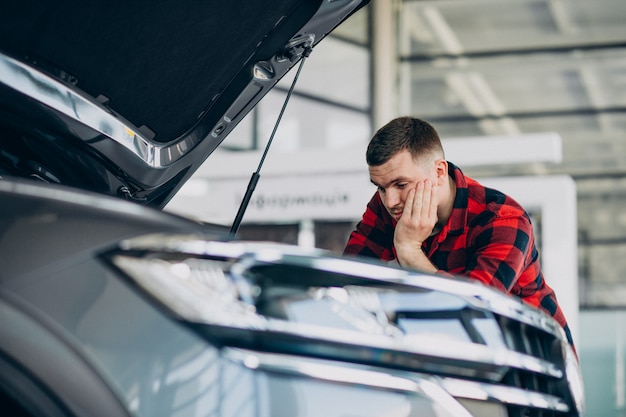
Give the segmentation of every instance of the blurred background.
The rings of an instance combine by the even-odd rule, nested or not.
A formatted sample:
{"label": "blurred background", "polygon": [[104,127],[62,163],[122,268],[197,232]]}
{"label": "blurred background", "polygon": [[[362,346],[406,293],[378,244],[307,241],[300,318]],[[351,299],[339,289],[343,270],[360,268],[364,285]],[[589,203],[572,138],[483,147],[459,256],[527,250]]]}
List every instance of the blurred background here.
{"label": "blurred background", "polygon": [[[239,237],[318,247],[339,253],[374,190],[369,183],[364,157],[365,147],[373,132],[395,116],[410,115],[430,121],[442,136],[448,159],[461,167],[466,175],[500,186],[527,207],[537,228],[546,278],[568,305],[584,376],[589,416],[626,416],[626,121],[626,0],[373,0],[369,7],[359,11],[321,43],[307,59],[261,171],[261,179],[240,229]],[[166,209],[210,223],[231,224],[251,175],[256,169],[294,76],[294,69],[236,129]]]}

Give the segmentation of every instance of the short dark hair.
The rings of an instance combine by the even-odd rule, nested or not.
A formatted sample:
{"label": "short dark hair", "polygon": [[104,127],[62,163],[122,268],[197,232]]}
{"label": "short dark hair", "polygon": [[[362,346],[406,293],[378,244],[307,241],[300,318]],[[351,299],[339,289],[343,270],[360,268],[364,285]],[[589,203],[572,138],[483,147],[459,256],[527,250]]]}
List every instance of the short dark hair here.
{"label": "short dark hair", "polygon": [[392,120],[376,132],[370,141],[366,153],[366,161],[369,166],[378,166],[384,164],[397,153],[403,150],[408,150],[414,158],[433,152],[439,152],[443,157],[444,153],[440,138],[434,127],[424,120],[412,117],[404,116]]}

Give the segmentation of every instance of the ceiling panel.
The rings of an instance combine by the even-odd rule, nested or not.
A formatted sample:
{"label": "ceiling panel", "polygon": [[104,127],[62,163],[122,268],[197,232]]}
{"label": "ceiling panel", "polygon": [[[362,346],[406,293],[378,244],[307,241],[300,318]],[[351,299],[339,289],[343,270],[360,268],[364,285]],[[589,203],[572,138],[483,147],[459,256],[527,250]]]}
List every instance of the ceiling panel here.
{"label": "ceiling panel", "polygon": [[567,53],[543,53],[455,59],[441,59],[425,62],[404,61],[401,65],[405,86],[399,90],[407,96],[409,108],[427,116],[498,116],[508,113],[520,114],[550,112],[568,112],[626,108],[626,52],[622,49],[613,48],[608,50],[574,51]]}
{"label": "ceiling panel", "polygon": [[403,1],[400,19],[401,27],[401,55],[469,54],[488,53],[515,50],[567,48],[574,46],[600,46],[617,43],[622,44],[626,39],[626,2],[618,0],[491,0],[449,1]]}
{"label": "ceiling panel", "polygon": [[557,131],[565,138],[571,133],[585,132],[594,136],[609,135],[624,131],[626,114],[626,0],[465,0],[403,1],[399,10],[400,111],[420,116],[433,121],[444,135],[495,135]]}

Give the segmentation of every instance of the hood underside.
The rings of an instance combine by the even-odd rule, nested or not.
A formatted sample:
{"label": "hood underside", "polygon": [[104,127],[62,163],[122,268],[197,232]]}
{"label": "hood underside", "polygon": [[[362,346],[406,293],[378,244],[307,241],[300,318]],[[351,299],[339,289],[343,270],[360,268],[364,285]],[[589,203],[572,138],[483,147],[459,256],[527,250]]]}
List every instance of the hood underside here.
{"label": "hood underside", "polygon": [[127,198],[157,207],[163,207],[180,187],[237,124],[301,57],[306,48],[315,46],[324,36],[366,2],[346,0],[277,0],[270,3],[240,0],[188,1],[159,0],[150,2],[70,1],[25,0],[18,2],[5,2],[0,8],[0,174],[41,179]]}

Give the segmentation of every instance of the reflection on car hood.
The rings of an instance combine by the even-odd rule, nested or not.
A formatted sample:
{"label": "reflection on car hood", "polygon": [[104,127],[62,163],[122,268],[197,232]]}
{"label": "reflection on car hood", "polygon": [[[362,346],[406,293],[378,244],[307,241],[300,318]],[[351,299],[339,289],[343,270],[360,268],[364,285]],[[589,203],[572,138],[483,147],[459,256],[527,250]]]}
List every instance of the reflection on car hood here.
{"label": "reflection on car hood", "polygon": [[86,2],[25,0],[21,2],[8,2],[0,7],[0,173],[33,178],[123,197],[161,208],[225,138],[232,129],[301,57],[305,50],[313,47],[340,23],[365,4],[368,0],[278,0],[270,3],[236,0],[225,2],[182,2],[163,0],[148,3],[124,2],[113,4],[104,1]]}

